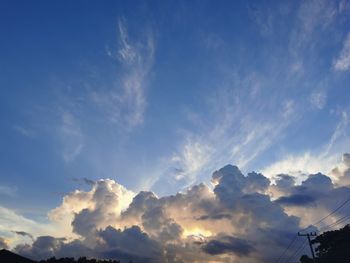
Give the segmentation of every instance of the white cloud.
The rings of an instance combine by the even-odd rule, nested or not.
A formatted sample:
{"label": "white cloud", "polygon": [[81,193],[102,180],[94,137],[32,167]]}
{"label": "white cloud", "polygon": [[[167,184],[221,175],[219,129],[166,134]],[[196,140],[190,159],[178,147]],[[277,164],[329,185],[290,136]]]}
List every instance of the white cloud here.
{"label": "white cloud", "polygon": [[249,16],[253,21],[259,32],[262,36],[268,36],[272,34],[273,33],[274,25],[274,18],[270,9],[266,8],[262,8],[264,7],[257,4],[253,5],[249,5]]}
{"label": "white cloud", "polygon": [[350,3],[346,0],[341,0],[339,3],[338,7],[339,13],[343,13],[342,12],[350,10]]}
{"label": "white cloud", "polygon": [[21,215],[17,212],[7,208],[0,206],[0,236],[6,238],[8,245],[13,247],[15,245],[20,243],[24,241],[26,242],[31,241],[31,238],[26,238],[26,236],[16,234],[16,232],[31,233],[35,234],[36,236],[49,234],[50,235],[54,235],[59,233],[56,228],[52,225],[46,223],[42,223],[36,222]]}
{"label": "white cloud", "polygon": [[17,192],[17,187],[4,185],[0,185],[0,195],[15,196]]}
{"label": "white cloud", "polygon": [[90,93],[90,97],[94,103],[98,105],[102,111],[103,115],[107,116],[107,120],[112,124],[116,124],[128,131],[143,123],[145,110],[147,105],[146,92],[149,80],[149,76],[153,63],[155,48],[152,32],[148,31],[142,40],[141,36],[139,40],[131,40],[129,36],[127,26],[125,20],[120,19],[118,23],[118,28],[119,44],[118,55],[114,56],[112,51],[108,50],[108,56],[119,61],[121,65],[120,79],[115,80],[117,84],[112,83],[112,87],[106,90],[95,90]]}
{"label": "white cloud", "polygon": [[340,118],[334,130],[327,143],[324,144],[318,152],[305,151],[300,154],[289,154],[283,157],[274,163],[268,165],[262,169],[263,174],[264,174],[271,178],[280,173],[288,174],[299,177],[299,182],[305,175],[320,172],[327,174],[334,168],[339,161],[339,157],[337,153],[340,149],[346,151],[346,133],[348,126],[348,115],[346,111],[340,111]]}
{"label": "white cloud", "polygon": [[312,92],[310,96],[310,102],[312,106],[319,110],[323,109],[326,104],[327,96],[326,92],[322,90],[316,90]]}
{"label": "white cloud", "polygon": [[[195,134],[188,132],[185,142],[170,159],[170,161],[165,161],[164,167],[176,167],[178,171],[175,176],[182,180],[182,185],[175,185],[180,189],[187,186],[204,179],[204,175],[209,173],[217,167],[230,163],[235,163],[244,169],[254,160],[273,144],[276,142],[284,129],[293,122],[297,111],[294,101],[288,100],[279,107],[283,108],[269,119],[263,121],[242,106],[231,101],[227,105],[224,98],[220,98],[220,104],[216,105],[218,113],[215,118],[214,122],[209,124],[201,133]],[[160,174],[159,181],[163,182],[169,180],[169,174]],[[174,183],[171,183],[170,189],[174,190]],[[163,184],[163,188],[168,187]],[[202,124],[207,121],[201,121]]]}
{"label": "white cloud", "polygon": [[[96,181],[95,183],[90,191],[86,192],[77,190],[65,196],[61,205],[53,210],[49,213],[49,218],[62,229],[64,233],[71,233],[75,226],[73,219],[74,217],[79,218],[80,222],[84,221],[88,224],[94,223],[93,227],[100,228],[104,228],[109,225],[115,226],[116,222],[115,219],[120,215],[121,211],[127,208],[133,197],[134,193],[126,189],[121,185],[110,179]],[[80,233],[81,229],[74,232]],[[77,215],[82,212],[81,216]],[[84,229],[88,229],[87,225]],[[97,213],[92,212],[97,210]]]}
{"label": "white cloud", "polygon": [[73,161],[81,152],[83,148],[84,144],[84,137],[78,120],[71,112],[64,110],[61,114],[61,123],[59,129],[59,135],[62,142],[63,159],[67,162]]}
{"label": "white cloud", "polygon": [[13,128],[14,130],[23,135],[30,138],[33,138],[35,135],[34,131],[33,131],[29,129],[19,125],[15,125]]}
{"label": "white cloud", "polygon": [[342,162],[340,163],[332,170],[331,175],[335,178],[335,182],[337,185],[344,186],[350,186],[350,154],[348,153],[344,153],[346,154],[343,154]]}
{"label": "white cloud", "polygon": [[344,41],[342,49],[340,52],[339,56],[334,60],[333,65],[334,69],[338,71],[345,71],[349,69],[350,67],[350,34],[349,32],[345,40]]}
{"label": "white cloud", "polygon": [[[245,175],[235,166],[228,165],[213,173],[212,180],[216,182],[213,189],[203,184],[198,184],[180,193],[159,198],[151,192],[142,191],[135,195],[114,181],[109,179],[97,181],[90,191],[75,191],[64,197],[62,204],[50,213],[50,218],[55,221],[52,226],[58,226],[57,221],[73,227],[69,232],[58,232],[61,236],[56,235],[36,237],[33,243],[16,246],[15,251],[27,256],[37,259],[54,256],[60,257],[71,256],[78,257],[84,255],[90,257],[99,257],[148,262],[166,262],[170,263],[187,262],[225,262],[260,263],[273,261],[285,248],[298,231],[319,219],[321,215],[326,215],[344,200],[344,196],[350,195],[350,190],[348,186],[338,188],[327,175],[319,174],[308,175],[306,179],[297,186],[289,175],[280,176],[274,185],[264,175],[253,172]],[[1,231],[5,233],[14,226],[26,226],[25,231],[17,232],[27,236],[27,230],[42,232],[43,228],[36,230],[37,224],[6,209],[0,208],[5,220],[0,218]],[[314,228],[333,222],[346,212],[340,211],[337,215],[328,218],[325,222],[317,224]],[[348,173],[350,160],[349,154],[344,154],[343,161]],[[271,190],[280,194],[272,199]],[[10,236],[5,236],[7,243]]]}
{"label": "white cloud", "polygon": [[[333,29],[336,25],[336,22],[340,11],[338,11],[337,1],[317,0],[311,0],[309,1],[302,1],[298,7],[296,15],[296,19],[292,22],[292,28],[285,28],[285,32],[289,32],[291,30],[288,38],[290,39],[289,44],[289,53],[291,60],[290,73],[294,74],[299,73],[295,75],[298,76],[307,75],[310,71],[306,67],[308,63],[310,63],[310,57],[305,61],[306,54],[314,53],[319,42],[324,41],[323,37],[319,38],[321,34]],[[311,58],[316,62],[315,58]]]}
{"label": "white cloud", "polygon": [[293,114],[295,109],[295,102],[292,100],[290,99],[286,101],[283,104],[283,115],[286,119],[287,118]]}
{"label": "white cloud", "polygon": [[8,249],[8,245],[6,239],[5,239],[1,237],[0,238],[0,249]]}
{"label": "white cloud", "polygon": [[[335,145],[338,141],[338,145],[341,138],[343,138],[343,139],[347,137],[347,130],[349,122],[348,115],[347,111],[344,110],[340,112],[340,119],[329,141],[325,147],[324,154],[324,155],[328,155],[331,150],[333,150],[334,147],[335,149]],[[346,144],[344,139],[342,143],[344,147]],[[338,146],[337,144],[338,148],[337,150],[339,150],[339,144]]]}
{"label": "white cloud", "polygon": [[299,25],[298,31],[299,44],[304,44],[307,42],[312,40],[312,36],[316,29],[323,29],[331,25],[334,21],[337,15],[337,7],[335,1],[319,0],[313,0],[311,1],[306,1],[301,3],[298,13]]}
{"label": "white cloud", "polygon": [[271,178],[276,175],[281,174],[288,174],[299,177],[299,181],[304,178],[307,174],[311,174],[321,172],[326,174],[330,172],[334,166],[338,163],[338,155],[325,156],[321,155],[315,155],[309,152],[306,152],[300,155],[289,155],[281,160],[274,163],[262,169],[262,173]]}
{"label": "white cloud", "polygon": [[180,154],[182,155],[175,154],[171,159],[171,162],[174,166],[179,168],[182,172],[177,175],[178,179],[183,179],[181,178],[188,177],[193,183],[193,176],[199,172],[210,160],[211,150],[210,146],[203,144],[194,141],[189,138],[183,148],[183,150]]}

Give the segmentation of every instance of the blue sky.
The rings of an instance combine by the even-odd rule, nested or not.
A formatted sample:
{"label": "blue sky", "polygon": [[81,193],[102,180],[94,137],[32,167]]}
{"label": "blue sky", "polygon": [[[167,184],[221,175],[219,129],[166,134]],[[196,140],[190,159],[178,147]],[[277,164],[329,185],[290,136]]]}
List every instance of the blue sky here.
{"label": "blue sky", "polygon": [[210,181],[212,172],[230,163],[238,165],[243,172],[259,171],[270,177],[278,173],[291,173],[299,176],[318,171],[327,173],[340,161],[343,153],[349,150],[350,48],[350,18],[349,1],[200,1],[81,1],[2,1],[0,15],[0,70],[0,136],[0,205],[14,210],[30,218],[45,221],[47,212],[58,205],[65,194],[77,188],[87,188],[82,179],[96,180],[110,177],[133,191],[151,190],[161,196],[175,193],[197,183]]}

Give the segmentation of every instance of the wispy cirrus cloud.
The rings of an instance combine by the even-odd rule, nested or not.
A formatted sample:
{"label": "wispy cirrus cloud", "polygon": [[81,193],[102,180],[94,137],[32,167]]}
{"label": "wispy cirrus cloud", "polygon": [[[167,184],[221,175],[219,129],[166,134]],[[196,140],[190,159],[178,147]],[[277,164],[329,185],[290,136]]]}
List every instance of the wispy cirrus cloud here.
{"label": "wispy cirrus cloud", "polygon": [[147,31],[143,39],[132,40],[129,36],[127,25],[125,19],[119,19],[118,24],[119,47],[116,55],[110,49],[107,54],[113,59],[118,60],[121,65],[120,79],[108,89],[103,91],[95,90],[90,93],[90,97],[100,108],[105,117],[111,124],[115,124],[127,130],[131,130],[138,125],[142,124],[147,103],[146,92],[149,81],[149,74],[153,65],[155,46],[153,35],[151,31]]}
{"label": "wispy cirrus cloud", "polygon": [[320,150],[315,151],[307,150],[299,154],[288,154],[276,162],[270,164],[262,169],[263,173],[270,178],[280,173],[289,174],[295,176],[300,180],[301,180],[308,174],[320,172],[327,174],[339,163],[339,155],[338,153],[339,149],[346,151],[347,139],[347,134],[349,127],[348,113],[345,110],[339,113],[340,119],[335,127],[333,132],[328,141],[322,146]]}
{"label": "wispy cirrus cloud", "polygon": [[270,178],[272,178],[279,174],[289,174],[294,176],[301,180],[308,174],[320,172],[328,173],[339,161],[339,156],[337,155],[324,156],[318,153],[314,154],[310,152],[305,152],[298,155],[292,155],[284,156],[283,159],[271,164],[261,170],[263,173]]}
{"label": "wispy cirrus cloud", "polygon": [[[236,93],[237,91],[229,88],[234,83],[226,83],[227,87],[218,87],[219,93],[211,96],[208,102],[209,113],[205,116],[196,114],[196,123],[200,123],[202,129],[197,133],[189,131],[184,131],[185,138],[183,144],[180,144],[176,152],[163,162],[163,172],[159,172],[152,189],[161,194],[168,190],[172,190],[184,188],[200,180],[205,180],[204,176],[211,170],[218,166],[222,166],[228,163],[234,163],[245,169],[257,158],[280,139],[284,131],[290,124],[294,122],[297,116],[298,109],[293,99],[286,99],[281,102],[272,100],[262,104],[254,104],[257,96],[251,96],[252,90],[256,88],[256,81],[262,81],[262,85],[267,85],[261,80],[254,79],[249,78],[249,84],[245,83],[249,88],[243,92]],[[269,103],[276,103],[279,110],[262,119],[260,113],[267,110],[266,108]],[[247,81],[237,78],[235,81],[239,83]],[[168,167],[177,168],[169,173]],[[258,109],[259,114],[255,113],[251,108]],[[193,113],[190,117],[192,120]]]}
{"label": "wispy cirrus cloud", "polygon": [[[279,5],[275,12],[258,5],[249,8],[250,18],[257,27],[263,38],[272,37],[271,31],[277,34],[282,27],[286,42],[270,49],[266,54],[262,52],[259,68],[246,70],[245,66],[215,60],[216,64],[224,73],[218,77],[213,73],[210,77],[218,84],[213,86],[206,96],[201,94],[199,98],[210,103],[205,104],[205,111],[189,113],[193,125],[197,125],[196,131],[182,129],[183,138],[182,142],[178,143],[177,150],[163,162],[163,172],[158,173],[155,185],[171,181],[170,185],[189,185],[194,182],[209,170],[227,163],[236,163],[244,170],[255,161],[264,158],[262,154],[274,155],[267,151],[273,147],[278,148],[284,138],[288,136],[289,128],[299,127],[300,123],[306,120],[312,109],[322,110],[329,106],[328,99],[329,90],[328,81],[331,77],[332,72],[319,73],[323,70],[312,63],[325,63],[319,59],[320,45],[325,34],[335,28],[345,10],[342,1],[334,2],[321,0],[304,2],[297,6],[285,4]],[[313,164],[313,168],[305,171],[315,171],[319,169],[326,172],[328,168],[335,164],[335,159],[326,143],[321,151],[316,153],[303,149],[301,155],[290,153],[287,161],[281,166],[286,167],[296,161],[301,171],[310,160],[317,159]],[[287,24],[277,25],[277,21],[286,15],[290,17],[292,27],[285,28]],[[224,38],[220,38],[221,46],[226,57],[229,52],[223,47],[228,45]],[[331,163],[326,167],[322,167],[322,163]],[[174,168],[169,175],[169,166]],[[213,48],[209,45],[208,52]],[[328,59],[327,63],[332,64]]]}
{"label": "wispy cirrus cloud", "polygon": [[315,108],[320,110],[324,108],[326,104],[327,99],[327,95],[325,91],[323,90],[316,90],[312,92],[309,99],[312,106]]}
{"label": "wispy cirrus cloud", "polygon": [[70,112],[64,109],[61,113],[61,123],[59,127],[59,131],[60,139],[62,142],[62,148],[63,146],[62,152],[63,158],[65,162],[70,162],[74,160],[81,152],[84,146],[84,136],[80,126],[79,120]]}
{"label": "wispy cirrus cloud", "polygon": [[[74,87],[81,84],[68,84],[63,81],[56,80],[54,84],[59,87],[56,91],[56,94],[59,99],[54,113],[57,120],[55,133],[61,145],[61,153],[64,160],[67,163],[74,161],[84,150],[91,149],[96,149],[94,144],[92,147],[91,138],[96,136],[95,130],[97,126],[102,129],[97,134],[113,129],[113,136],[112,140],[118,143],[115,136],[115,130],[120,135],[127,135],[136,127],[143,123],[147,104],[147,89],[149,82],[149,75],[152,69],[155,49],[155,44],[152,30],[148,28],[144,30],[139,34],[132,38],[129,33],[126,20],[122,18],[117,22],[117,48],[115,52],[112,48],[107,50],[108,61],[113,60],[114,65],[110,67],[106,66],[107,70],[100,75],[96,72],[82,81],[85,90],[79,94],[75,94],[75,90],[82,87]],[[95,154],[90,152],[86,155],[92,157]],[[19,132],[25,132],[20,129]],[[116,149],[119,146],[114,145]]]}
{"label": "wispy cirrus cloud", "polygon": [[340,52],[339,56],[334,60],[333,65],[334,69],[338,71],[345,71],[349,69],[350,67],[350,33],[348,33],[344,41],[342,49]]}
{"label": "wispy cirrus cloud", "polygon": [[32,130],[24,127],[20,125],[14,125],[13,129],[17,132],[24,136],[28,137],[29,138],[33,138],[35,136],[35,132]]}
{"label": "wispy cirrus cloud", "polygon": [[13,196],[15,196],[17,192],[18,188],[14,186],[0,185],[0,195]]}

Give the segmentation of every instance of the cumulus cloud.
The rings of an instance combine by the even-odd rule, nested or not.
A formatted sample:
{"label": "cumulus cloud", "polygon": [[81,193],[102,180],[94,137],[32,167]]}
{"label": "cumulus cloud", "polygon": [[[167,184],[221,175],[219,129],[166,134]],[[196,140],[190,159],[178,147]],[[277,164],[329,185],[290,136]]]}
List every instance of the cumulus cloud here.
{"label": "cumulus cloud", "polygon": [[[339,206],[345,200],[347,196],[350,196],[350,188],[345,186],[337,185],[338,179],[333,180],[328,176],[321,173],[311,174],[300,184],[295,184],[287,188],[279,188],[279,197],[274,201],[280,204],[284,209],[285,212],[290,215],[294,215],[300,218],[300,226],[305,227],[318,221],[322,216],[319,215],[326,215],[335,208]],[[317,227],[321,227],[333,223],[338,219],[346,214],[346,210],[340,211],[335,215],[329,217],[318,225]],[[279,184],[277,179],[275,187]]]}
{"label": "cumulus cloud", "polygon": [[273,163],[263,168],[262,169],[262,173],[270,179],[279,174],[285,174],[295,176],[299,184],[309,174],[314,174],[320,172],[326,174],[333,178],[336,174],[330,171],[339,163],[339,154],[335,152],[340,149],[347,150],[348,140],[347,136],[349,119],[347,111],[344,110],[338,113],[340,118],[333,132],[328,141],[322,146],[322,150],[318,153],[314,153],[310,151],[306,151],[300,154],[292,154],[285,156]]}
{"label": "cumulus cloud", "polygon": [[342,186],[350,186],[350,155],[349,153],[345,153],[344,155],[343,153],[342,161],[339,165],[332,170],[331,173],[336,179],[336,184]]}
{"label": "cumulus cloud", "polygon": [[332,155],[328,156],[320,155],[314,155],[309,152],[307,152],[300,155],[291,155],[287,156],[283,159],[271,164],[268,166],[262,169],[262,173],[271,178],[281,173],[287,174],[295,176],[300,180],[300,178],[305,178],[306,175],[312,173],[316,173],[320,171],[324,173],[328,173],[334,166],[337,162],[338,156],[334,156]]}
{"label": "cumulus cloud", "polygon": [[245,240],[240,239],[232,236],[221,236],[223,237],[219,237],[219,239],[215,239],[211,240],[203,246],[203,250],[207,253],[213,255],[222,254],[233,253],[238,255],[239,256],[245,256],[249,255],[254,248],[251,244]]}
{"label": "cumulus cloud", "polygon": [[0,238],[0,249],[8,249],[8,245],[5,239],[1,237]]}
{"label": "cumulus cloud", "polygon": [[21,244],[17,245],[14,249],[17,253],[30,258],[37,259],[49,258],[54,256],[59,257],[77,257],[83,255],[88,257],[93,255],[89,249],[80,241],[76,240],[66,243],[64,242],[66,238],[57,238],[50,236],[39,236],[31,245],[27,244]]}
{"label": "cumulus cloud", "polygon": [[[39,236],[30,244],[18,244],[14,249],[20,254],[38,259],[54,256],[69,256],[78,257],[84,255],[89,257],[118,259],[124,261],[132,260],[136,262],[234,262],[253,263],[270,262],[278,257],[298,231],[318,221],[322,216],[327,214],[344,201],[344,196],[350,196],[350,188],[344,183],[343,176],[349,176],[350,162],[350,154],[345,153],[342,162],[333,171],[333,178],[321,173],[307,175],[299,184],[293,175],[278,174],[273,182],[262,174],[255,172],[243,174],[237,166],[228,165],[212,173],[212,187],[200,183],[174,195],[159,197],[150,191],[141,191],[136,195],[113,180],[100,180],[91,185],[91,191],[75,191],[65,196],[61,205],[50,212],[50,218],[57,224],[70,224],[63,236]],[[346,212],[340,211],[312,227],[316,230],[334,222]]]}
{"label": "cumulus cloud", "polygon": [[25,236],[23,237],[27,236],[33,240],[34,240],[34,238],[31,234],[24,231],[11,231],[14,233],[21,236]]}
{"label": "cumulus cloud", "polygon": [[163,251],[160,243],[156,241],[151,239],[147,234],[141,231],[140,227],[134,226],[127,228],[122,231],[109,226],[104,231],[99,231],[98,235],[103,239],[103,243],[98,246],[98,249],[104,258],[117,258],[125,260],[129,260],[131,259],[138,262],[140,261],[145,262],[156,262],[154,261],[162,262],[163,255]]}
{"label": "cumulus cloud", "polygon": [[46,234],[51,235],[56,235],[61,231],[55,225],[48,223],[40,223],[26,217],[22,215],[17,212],[5,207],[0,206],[0,236],[6,239],[7,242],[11,247],[24,242],[32,241],[33,237],[32,236],[35,232],[35,235],[42,235]]}
{"label": "cumulus cloud", "polygon": [[61,226],[65,233],[69,233],[73,232],[82,236],[85,236],[99,228],[104,228],[110,225],[115,225],[116,219],[123,209],[124,211],[132,199],[135,194],[113,180],[107,179],[96,181],[95,183],[90,191],[83,191],[77,190],[65,196],[61,205],[53,210],[49,213],[49,218],[57,224]]}

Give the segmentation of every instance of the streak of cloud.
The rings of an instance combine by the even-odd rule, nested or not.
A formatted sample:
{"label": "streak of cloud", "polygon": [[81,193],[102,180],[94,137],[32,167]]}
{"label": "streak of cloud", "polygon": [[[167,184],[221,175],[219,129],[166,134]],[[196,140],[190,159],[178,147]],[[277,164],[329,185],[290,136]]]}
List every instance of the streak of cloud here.
{"label": "streak of cloud", "polygon": [[116,124],[120,127],[122,127],[128,131],[143,123],[143,117],[147,106],[146,92],[149,80],[149,74],[152,68],[155,49],[155,45],[152,32],[149,30],[143,40],[138,40],[132,41],[129,36],[127,25],[125,19],[118,20],[118,27],[119,47],[116,57],[110,50],[109,55],[112,59],[116,59],[121,63],[123,71],[119,85],[112,87],[108,90],[104,91],[93,91],[89,94],[92,101],[99,106],[103,114],[106,114],[108,121],[112,124]]}

